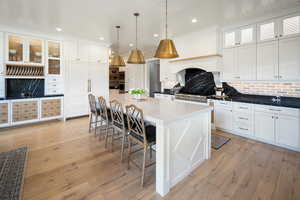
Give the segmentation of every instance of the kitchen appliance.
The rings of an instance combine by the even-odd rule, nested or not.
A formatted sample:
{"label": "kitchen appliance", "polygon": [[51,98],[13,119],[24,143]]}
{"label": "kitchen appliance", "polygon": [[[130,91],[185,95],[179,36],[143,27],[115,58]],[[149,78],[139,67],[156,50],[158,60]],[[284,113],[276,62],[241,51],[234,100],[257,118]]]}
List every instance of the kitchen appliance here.
{"label": "kitchen appliance", "polygon": [[150,84],[149,91],[150,97],[154,97],[154,93],[159,92],[161,92],[160,72],[160,61],[158,60],[155,60],[147,62],[148,67],[150,76],[149,78]]}

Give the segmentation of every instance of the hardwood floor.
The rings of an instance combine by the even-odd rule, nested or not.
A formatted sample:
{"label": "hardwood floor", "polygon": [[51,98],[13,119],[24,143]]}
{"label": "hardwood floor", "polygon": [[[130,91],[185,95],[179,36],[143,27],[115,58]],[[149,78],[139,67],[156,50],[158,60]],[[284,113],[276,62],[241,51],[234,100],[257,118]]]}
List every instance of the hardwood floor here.
{"label": "hardwood floor", "polygon": [[[118,148],[113,152],[107,151],[104,147],[104,142],[88,133],[88,118],[80,118],[65,122],[61,121],[48,122],[9,129],[0,129],[0,151],[3,151],[26,145],[30,147],[24,187],[24,200],[74,200],[151,199],[161,199],[155,192],[155,167],[149,168],[146,173],[145,188],[140,188],[140,171],[133,165],[130,170],[126,170],[126,164],[120,163],[120,154]],[[240,200],[255,199],[286,200],[291,199],[300,200],[300,153],[290,151],[218,131],[218,133],[231,137],[233,139],[218,151],[212,150],[212,159],[206,162],[198,168],[187,178],[174,187],[164,199],[190,199],[220,199],[224,200],[235,199]]]}

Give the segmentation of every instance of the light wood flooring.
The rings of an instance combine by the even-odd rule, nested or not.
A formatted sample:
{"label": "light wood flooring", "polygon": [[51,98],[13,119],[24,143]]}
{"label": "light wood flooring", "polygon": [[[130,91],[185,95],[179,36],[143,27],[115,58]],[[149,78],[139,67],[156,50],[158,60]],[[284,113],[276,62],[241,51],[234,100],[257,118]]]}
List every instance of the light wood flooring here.
{"label": "light wood flooring", "polygon": [[[134,165],[128,171],[125,164],[121,164],[119,150],[113,152],[107,151],[104,147],[104,142],[88,133],[88,118],[83,118],[66,121],[55,121],[0,130],[0,151],[3,151],[26,145],[30,147],[24,186],[24,200],[92,200],[161,199],[155,192],[155,167],[149,168],[146,174],[144,189],[140,187],[140,172]],[[212,150],[212,159],[206,162],[198,168],[187,178],[181,182],[163,199],[190,200],[214,199],[227,200],[231,199],[242,200],[254,199],[261,200],[265,199],[279,200],[300,199],[300,153],[287,150],[221,132],[217,133],[229,136],[233,139],[218,151]]]}

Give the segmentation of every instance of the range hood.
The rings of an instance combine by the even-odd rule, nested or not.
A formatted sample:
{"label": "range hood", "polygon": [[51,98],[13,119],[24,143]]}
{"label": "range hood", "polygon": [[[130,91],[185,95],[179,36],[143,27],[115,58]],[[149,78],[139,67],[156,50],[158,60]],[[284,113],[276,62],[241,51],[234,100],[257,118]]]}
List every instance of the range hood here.
{"label": "range hood", "polygon": [[192,68],[198,68],[204,70],[208,72],[217,72],[221,71],[222,61],[222,55],[218,54],[211,54],[209,55],[203,55],[201,56],[184,58],[180,59],[170,60],[169,63],[171,72],[175,74],[185,69]]}

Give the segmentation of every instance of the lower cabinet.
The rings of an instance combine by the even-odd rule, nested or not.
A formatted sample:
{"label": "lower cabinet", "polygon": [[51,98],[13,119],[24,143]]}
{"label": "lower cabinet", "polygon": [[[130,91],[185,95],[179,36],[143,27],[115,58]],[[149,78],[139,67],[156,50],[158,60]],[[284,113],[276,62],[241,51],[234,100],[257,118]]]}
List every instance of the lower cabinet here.
{"label": "lower cabinet", "polygon": [[275,120],[273,114],[271,113],[255,112],[255,136],[260,139],[270,142],[275,142]]}
{"label": "lower cabinet", "polygon": [[215,125],[217,129],[228,131],[228,132],[268,143],[295,150],[300,151],[300,109],[296,109],[272,106],[257,105],[233,102],[215,101]]}
{"label": "lower cabinet", "polygon": [[300,147],[300,119],[296,117],[292,116],[289,116],[285,115],[287,116],[282,116],[276,117],[276,123],[275,121],[276,127],[276,142],[279,144],[285,145],[298,148]]}
{"label": "lower cabinet", "polygon": [[229,108],[224,106],[216,106],[214,111],[215,115],[215,127],[218,128],[226,130],[232,130],[233,126],[232,127],[233,123],[232,109]]}
{"label": "lower cabinet", "polygon": [[5,127],[23,124],[34,122],[49,120],[54,119],[63,118],[64,114],[63,113],[63,97],[50,97],[48,98],[42,98],[10,100],[6,100],[0,101],[0,127]]}
{"label": "lower cabinet", "polygon": [[50,99],[41,99],[41,118],[42,120],[49,119],[58,118],[62,117],[63,109],[62,111],[63,105],[62,98],[52,98]]}
{"label": "lower cabinet", "polygon": [[9,125],[9,102],[7,101],[3,101],[1,102],[0,103],[0,127],[4,127]]}
{"label": "lower cabinet", "polygon": [[21,99],[23,100],[16,100],[12,101],[12,124],[16,124],[20,123],[36,121],[39,119],[39,100],[25,100]]}

